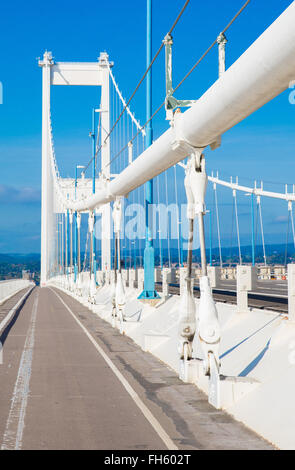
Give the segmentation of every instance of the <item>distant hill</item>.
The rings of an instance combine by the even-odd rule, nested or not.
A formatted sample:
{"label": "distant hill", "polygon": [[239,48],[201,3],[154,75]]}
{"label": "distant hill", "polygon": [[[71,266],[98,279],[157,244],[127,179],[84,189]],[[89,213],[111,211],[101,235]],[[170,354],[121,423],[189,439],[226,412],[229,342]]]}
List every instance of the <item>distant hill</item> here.
{"label": "distant hill", "polygon": [[6,254],[0,253],[0,280],[6,279],[17,278],[22,277],[22,271],[27,270],[35,274],[37,279],[39,278],[40,268],[40,254],[33,253],[31,254],[19,254],[15,253]]}

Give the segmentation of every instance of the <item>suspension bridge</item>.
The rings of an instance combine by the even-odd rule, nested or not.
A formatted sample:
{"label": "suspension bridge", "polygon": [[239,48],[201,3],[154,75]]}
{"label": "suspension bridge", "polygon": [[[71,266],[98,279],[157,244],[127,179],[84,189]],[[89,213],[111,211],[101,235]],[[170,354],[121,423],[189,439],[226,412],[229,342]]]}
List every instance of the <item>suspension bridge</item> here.
{"label": "suspension bridge", "polygon": [[[206,171],[207,150],[220,148],[225,133],[287,89],[295,76],[295,1],[284,11],[231,67],[226,68],[227,32],[248,5],[247,1],[178,85],[174,87],[172,78],[173,31],[190,2],[185,3],[153,58],[151,44],[151,3],[147,1],[147,68],[130,98],[126,100],[116,77],[117,66],[104,51],[95,62],[58,62],[48,50],[39,61],[42,72],[42,175],[41,286],[36,287],[29,281],[0,284],[0,330],[4,359],[0,374],[5,383],[1,400],[0,432],[2,449],[38,448],[143,449],[248,449],[295,448],[294,411],[295,268],[290,255],[295,243],[293,204],[295,200],[295,186],[286,184],[282,191],[274,191],[267,182],[244,183],[242,177],[223,177]],[[63,177],[54,143],[54,121],[51,106],[51,89],[58,86],[90,86],[99,88],[100,104],[92,108],[92,157],[76,165],[74,178]],[[181,85],[211,50],[216,54],[217,81],[200,97],[188,101],[174,98]],[[271,205],[280,204],[286,220],[282,243],[285,247],[284,263],[270,265],[263,207],[271,201]],[[165,53],[166,96],[159,108],[153,110],[151,95],[153,65],[163,49]],[[134,96],[145,81],[147,102],[146,123],[141,123],[133,110]],[[168,129],[154,140],[152,122],[161,110]],[[241,204],[249,208],[247,243],[241,229]],[[223,221],[221,200],[231,200],[232,218]],[[230,239],[230,255],[225,257],[222,233],[226,229]]]}

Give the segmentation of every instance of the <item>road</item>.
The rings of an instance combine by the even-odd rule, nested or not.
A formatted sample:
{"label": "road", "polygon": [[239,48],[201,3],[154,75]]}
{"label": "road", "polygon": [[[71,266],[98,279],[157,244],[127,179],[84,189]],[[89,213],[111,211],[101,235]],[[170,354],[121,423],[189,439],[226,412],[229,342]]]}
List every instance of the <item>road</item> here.
{"label": "road", "polygon": [[[121,335],[109,325],[69,296],[51,288],[35,288],[1,335],[0,339],[3,344],[3,362],[0,366],[0,445],[2,449],[65,449],[144,450],[241,449],[271,449],[268,444],[224,412],[215,410],[207,403],[207,397],[194,386],[182,383],[176,374],[150,354],[144,352],[130,339]],[[2,316],[17,302],[23,293],[19,293],[0,308]]]}
{"label": "road", "polygon": [[[248,303],[249,307],[277,311],[283,313],[288,313],[288,286],[287,281],[271,280],[259,280],[255,288],[255,290],[248,293]],[[213,289],[213,295],[215,300],[221,302],[226,302],[236,304],[236,280],[224,280],[219,283],[219,287]],[[169,284],[169,292],[172,294],[179,294],[179,284]],[[196,279],[195,284],[195,297],[199,298],[199,291],[198,282]],[[157,283],[156,288],[160,293],[162,288],[161,283]]]}
{"label": "road", "polygon": [[[258,280],[257,284],[254,290],[253,290],[252,294],[262,294],[266,296],[274,296],[284,298],[288,298],[288,285],[287,281],[279,280]],[[236,291],[236,280],[225,280],[220,282],[220,289]]]}

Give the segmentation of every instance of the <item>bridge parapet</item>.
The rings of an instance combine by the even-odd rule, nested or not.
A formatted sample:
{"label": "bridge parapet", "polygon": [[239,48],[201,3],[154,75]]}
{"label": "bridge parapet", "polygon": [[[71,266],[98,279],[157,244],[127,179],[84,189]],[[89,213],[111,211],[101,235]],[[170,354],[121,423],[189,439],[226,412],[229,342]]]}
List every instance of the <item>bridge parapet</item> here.
{"label": "bridge parapet", "polygon": [[21,290],[34,284],[32,281],[20,279],[16,279],[12,280],[7,280],[0,282],[0,304],[4,302],[9,298]]}
{"label": "bridge parapet", "polygon": [[248,313],[248,291],[254,290],[257,282],[257,267],[238,265],[237,268],[237,307],[238,313]]}

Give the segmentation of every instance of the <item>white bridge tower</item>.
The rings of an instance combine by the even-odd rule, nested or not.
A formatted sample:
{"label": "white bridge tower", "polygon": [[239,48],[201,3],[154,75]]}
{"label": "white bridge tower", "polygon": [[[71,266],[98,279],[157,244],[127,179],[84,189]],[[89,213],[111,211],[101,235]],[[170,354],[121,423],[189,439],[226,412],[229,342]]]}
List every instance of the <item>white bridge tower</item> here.
{"label": "white bridge tower", "polygon": [[[110,104],[109,83],[110,69],[113,64],[109,62],[108,53],[101,53],[98,61],[89,63],[85,62],[54,62],[51,52],[45,51],[43,59],[38,62],[43,71],[42,94],[42,198],[41,221],[41,286],[44,286],[49,278],[52,267],[52,258],[54,250],[55,227],[54,223],[55,217],[54,213],[58,212],[58,203],[54,189],[54,155],[51,131],[50,100],[51,85],[101,86],[101,140],[102,144],[101,153],[101,165],[104,170],[104,176],[105,180],[110,180],[110,139],[106,139],[110,130]],[[100,210],[102,218],[101,256],[102,262],[102,270],[109,270],[111,266],[111,219],[110,204],[106,204]],[[74,180],[63,180],[57,175],[60,185],[64,188],[65,196],[74,199]],[[85,188],[83,196],[91,196],[91,183]]]}

